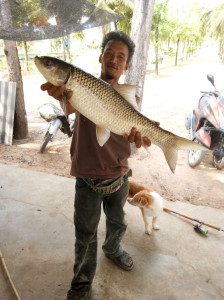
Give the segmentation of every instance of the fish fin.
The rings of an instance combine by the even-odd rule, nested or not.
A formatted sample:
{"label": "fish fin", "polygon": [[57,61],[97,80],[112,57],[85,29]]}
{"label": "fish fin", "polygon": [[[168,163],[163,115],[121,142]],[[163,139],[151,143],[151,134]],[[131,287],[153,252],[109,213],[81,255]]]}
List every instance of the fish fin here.
{"label": "fish fin", "polygon": [[178,149],[174,146],[173,146],[168,149],[162,149],[164,153],[165,157],[170,169],[172,172],[173,174],[175,171],[178,155]]}
{"label": "fish fin", "polygon": [[113,87],[121,96],[125,98],[125,99],[135,110],[139,111],[139,108],[136,101],[136,91],[139,87],[135,85],[121,84],[115,84],[117,85],[113,85]]}
{"label": "fish fin", "polygon": [[110,130],[107,129],[103,127],[97,126],[96,127],[96,135],[98,143],[101,147],[105,144],[110,137]]}
{"label": "fish fin", "polygon": [[167,149],[162,149],[163,151],[168,164],[172,172],[174,173],[176,166],[178,155],[178,150],[182,149],[183,150],[194,150],[209,151],[209,149],[205,148],[203,145],[199,144],[187,139],[182,137],[176,136],[174,140],[174,142],[172,146]]}

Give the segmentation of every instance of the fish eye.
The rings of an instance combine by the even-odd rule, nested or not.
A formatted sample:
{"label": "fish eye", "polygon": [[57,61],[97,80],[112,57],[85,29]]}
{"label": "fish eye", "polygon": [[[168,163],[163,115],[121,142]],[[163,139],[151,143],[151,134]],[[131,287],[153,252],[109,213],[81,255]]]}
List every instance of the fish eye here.
{"label": "fish eye", "polygon": [[47,59],[44,59],[44,63],[46,66],[50,66],[51,65],[51,61]]}

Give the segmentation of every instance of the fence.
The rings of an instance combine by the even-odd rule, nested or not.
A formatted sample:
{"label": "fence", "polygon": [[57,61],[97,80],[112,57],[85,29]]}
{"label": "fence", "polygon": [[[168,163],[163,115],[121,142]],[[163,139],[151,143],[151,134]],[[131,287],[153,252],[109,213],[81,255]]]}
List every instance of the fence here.
{"label": "fence", "polygon": [[12,145],[13,132],[14,114],[15,107],[16,87],[16,82],[14,82],[0,81],[0,143],[7,145]]}

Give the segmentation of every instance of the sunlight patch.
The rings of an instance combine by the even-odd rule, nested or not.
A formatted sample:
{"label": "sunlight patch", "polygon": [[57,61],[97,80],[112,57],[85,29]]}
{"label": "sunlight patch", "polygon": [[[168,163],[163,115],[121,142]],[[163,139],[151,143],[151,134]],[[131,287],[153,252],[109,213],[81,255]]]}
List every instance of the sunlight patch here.
{"label": "sunlight patch", "polygon": [[219,182],[224,183],[224,174],[217,173],[214,177],[217,179],[215,180],[221,181]]}

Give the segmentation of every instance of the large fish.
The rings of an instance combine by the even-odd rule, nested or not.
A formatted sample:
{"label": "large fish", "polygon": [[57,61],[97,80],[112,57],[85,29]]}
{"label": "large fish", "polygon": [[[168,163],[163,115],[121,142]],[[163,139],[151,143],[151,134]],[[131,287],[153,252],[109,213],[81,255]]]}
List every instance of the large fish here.
{"label": "large fish", "polygon": [[177,153],[179,149],[194,150],[207,150],[203,146],[181,137],[177,136],[172,133],[161,128],[156,123],[140,113],[136,104],[135,91],[136,93],[136,86],[127,85],[123,84],[111,85],[96,77],[70,64],[55,58],[45,56],[41,57],[35,56],[35,64],[47,81],[56,86],[66,83],[67,89],[73,91],[73,96],[69,101],[74,107],[78,111],[90,120],[96,124],[96,134],[99,145],[103,146],[110,136],[110,131],[120,135],[129,134],[133,126],[141,133],[142,137],[146,136],[150,139],[152,143],[160,147],[163,151],[168,164],[173,173],[175,170],[177,159]]}

